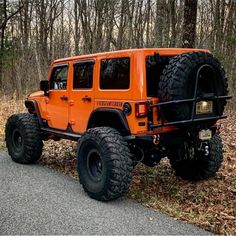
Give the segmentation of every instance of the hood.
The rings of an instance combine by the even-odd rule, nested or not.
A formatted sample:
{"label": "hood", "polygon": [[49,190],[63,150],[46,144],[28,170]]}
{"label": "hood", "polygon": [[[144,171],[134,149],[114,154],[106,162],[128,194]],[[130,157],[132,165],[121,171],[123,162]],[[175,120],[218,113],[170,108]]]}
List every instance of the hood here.
{"label": "hood", "polygon": [[44,95],[44,92],[42,91],[38,91],[33,93],[29,95],[28,94],[28,98],[41,97],[45,96]]}

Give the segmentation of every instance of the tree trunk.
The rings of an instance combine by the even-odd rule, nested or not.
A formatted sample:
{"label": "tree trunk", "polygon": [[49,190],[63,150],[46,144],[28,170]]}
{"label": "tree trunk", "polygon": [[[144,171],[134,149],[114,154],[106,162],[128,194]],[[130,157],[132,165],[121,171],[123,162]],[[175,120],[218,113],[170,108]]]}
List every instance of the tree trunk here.
{"label": "tree trunk", "polygon": [[195,45],[196,26],[197,14],[197,0],[185,0],[184,11],[184,16],[183,33],[182,42],[182,46],[186,48],[193,48]]}
{"label": "tree trunk", "polygon": [[4,48],[4,43],[5,33],[7,14],[6,0],[4,0],[3,3],[3,10],[1,18],[3,23],[1,23],[1,29],[0,27],[1,32],[1,36],[0,49],[0,89],[2,89],[3,82],[2,84],[3,76],[3,64]]}
{"label": "tree trunk", "polygon": [[170,47],[175,47],[176,41],[176,32],[177,34],[176,29],[176,0],[171,0],[170,3],[170,20],[171,28],[171,32]]}
{"label": "tree trunk", "polygon": [[75,54],[78,55],[79,53],[79,35],[78,20],[78,4],[76,0],[74,0],[74,8],[75,24],[75,36],[74,40],[75,44]]}

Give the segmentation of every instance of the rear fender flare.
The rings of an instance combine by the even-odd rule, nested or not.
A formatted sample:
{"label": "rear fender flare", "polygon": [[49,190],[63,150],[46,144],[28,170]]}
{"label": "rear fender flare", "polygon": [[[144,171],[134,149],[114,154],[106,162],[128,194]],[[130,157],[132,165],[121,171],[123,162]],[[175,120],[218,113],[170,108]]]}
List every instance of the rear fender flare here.
{"label": "rear fender flare", "polygon": [[[103,123],[103,120],[102,122],[97,120],[98,118],[99,117],[107,115],[108,117],[112,114],[119,122],[117,125],[123,129],[125,135],[129,135],[130,133],[130,131],[128,123],[126,118],[122,110],[117,109],[105,108],[96,108],[90,115],[89,120],[87,125],[87,129],[91,128],[96,127],[96,122],[98,125],[98,122]],[[106,126],[106,124],[104,121],[104,126]]]}

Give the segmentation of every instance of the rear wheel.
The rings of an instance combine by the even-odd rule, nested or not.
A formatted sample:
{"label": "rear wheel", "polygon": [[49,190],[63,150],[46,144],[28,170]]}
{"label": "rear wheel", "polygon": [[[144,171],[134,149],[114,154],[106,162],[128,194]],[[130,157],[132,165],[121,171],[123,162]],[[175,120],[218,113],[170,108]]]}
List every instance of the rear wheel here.
{"label": "rear wheel", "polygon": [[184,141],[179,145],[169,149],[169,157],[172,168],[175,170],[176,175],[184,179],[189,180],[202,180],[214,176],[219,169],[223,160],[223,147],[221,139],[216,133],[209,142],[209,154],[205,156],[204,152],[198,150],[195,146],[190,144],[186,141]]}
{"label": "rear wheel", "polygon": [[99,127],[88,130],[79,141],[78,154],[77,152],[78,160],[78,171],[81,184],[90,197],[102,201],[108,201],[119,197],[128,191],[132,176],[132,161],[130,151],[127,144],[119,133],[119,132],[114,129],[107,127]]}
{"label": "rear wheel", "polygon": [[16,114],[11,116],[8,120],[6,124],[5,134],[6,136],[6,145],[8,149],[8,152],[11,157],[13,161],[24,164],[30,164],[35,162],[41,157],[43,144],[40,130],[37,118],[32,115],[28,113],[23,113],[21,114]]}

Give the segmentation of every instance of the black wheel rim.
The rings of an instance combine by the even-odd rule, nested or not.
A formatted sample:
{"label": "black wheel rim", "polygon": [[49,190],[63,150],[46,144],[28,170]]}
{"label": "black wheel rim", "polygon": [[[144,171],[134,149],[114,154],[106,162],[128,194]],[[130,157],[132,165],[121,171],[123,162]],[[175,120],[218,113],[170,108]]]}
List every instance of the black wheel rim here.
{"label": "black wheel rim", "polygon": [[14,129],[12,135],[12,143],[14,147],[14,149],[18,152],[20,152],[22,150],[23,146],[23,138],[21,133],[19,129]]}
{"label": "black wheel rim", "polygon": [[103,170],[103,165],[102,160],[99,153],[96,149],[93,149],[89,151],[87,158],[87,166],[88,172],[91,178],[96,181],[100,181],[102,176]]}

